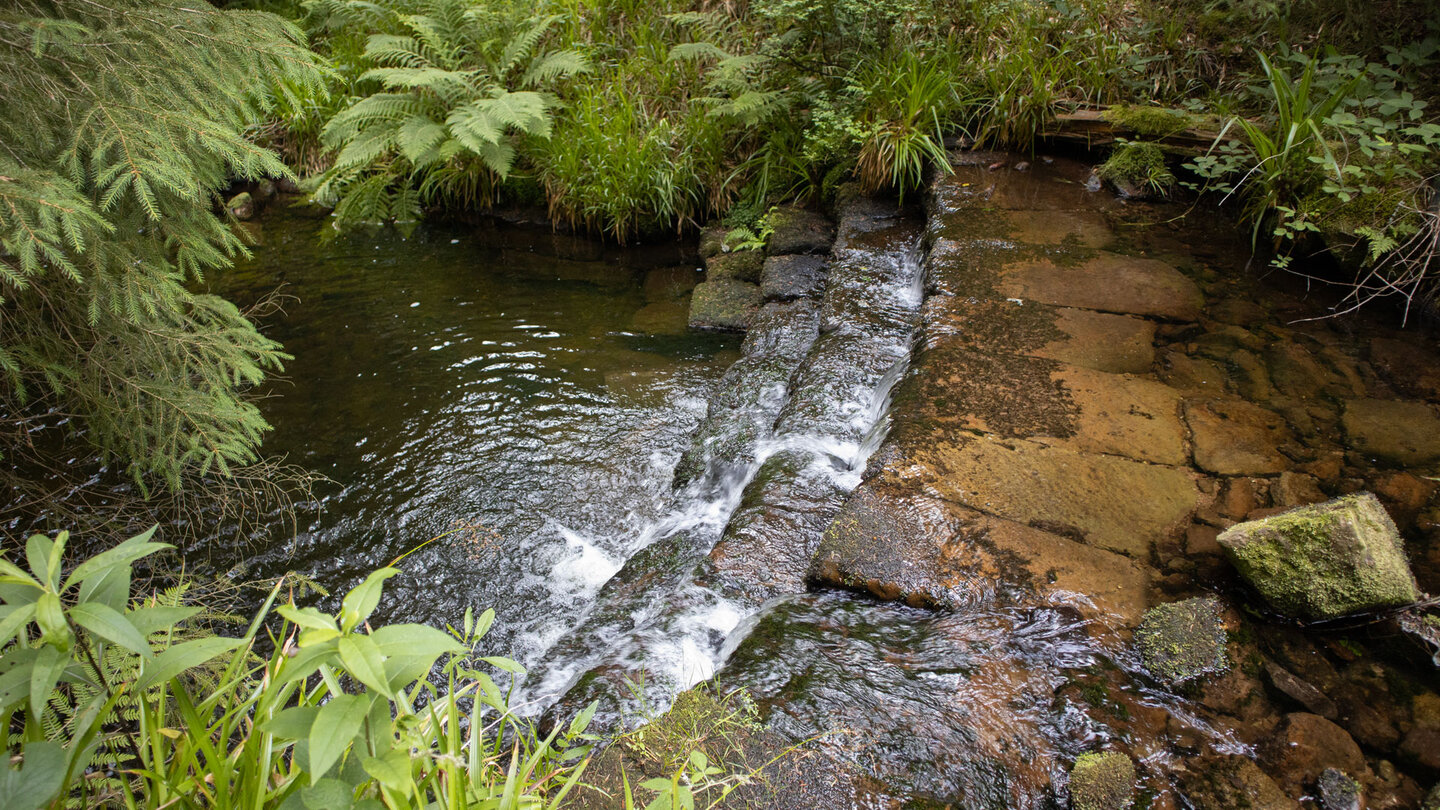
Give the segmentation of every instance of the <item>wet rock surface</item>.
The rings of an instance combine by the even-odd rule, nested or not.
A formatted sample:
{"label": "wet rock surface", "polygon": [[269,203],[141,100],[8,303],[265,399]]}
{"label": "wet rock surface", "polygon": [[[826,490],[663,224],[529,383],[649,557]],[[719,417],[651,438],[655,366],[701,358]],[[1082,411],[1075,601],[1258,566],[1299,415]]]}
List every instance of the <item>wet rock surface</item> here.
{"label": "wet rock surface", "polygon": [[1227,634],[1221,620],[1219,601],[1212,597],[1197,597],[1191,599],[1157,606],[1146,613],[1136,632],[1136,642],[1147,670],[1158,679],[1173,687],[1209,674],[1225,672],[1229,665],[1226,655]]}
{"label": "wet rock surface", "polygon": [[758,285],[746,282],[733,280],[705,281],[695,287],[692,298],[688,323],[692,328],[733,331],[745,331],[749,327],[762,298]]}

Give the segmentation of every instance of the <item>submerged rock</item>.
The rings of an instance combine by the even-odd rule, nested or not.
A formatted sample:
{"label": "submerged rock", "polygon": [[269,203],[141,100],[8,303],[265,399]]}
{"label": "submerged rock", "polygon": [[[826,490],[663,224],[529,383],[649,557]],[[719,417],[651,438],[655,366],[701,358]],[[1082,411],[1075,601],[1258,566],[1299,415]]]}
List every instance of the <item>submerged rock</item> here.
{"label": "submerged rock", "polygon": [[1440,459],[1440,418],[1428,402],[1372,399],[1356,399],[1346,403],[1343,418],[1344,429],[1350,446],[1361,453],[1394,463],[1408,465],[1426,464]]}
{"label": "submerged rock", "polygon": [[773,210],[768,216],[768,223],[772,231],[767,243],[766,251],[770,256],[790,254],[822,254],[828,252],[835,238],[835,228],[829,219],[818,213],[792,206],[783,206]]}
{"label": "submerged rock", "polygon": [[757,285],[745,282],[729,280],[703,282],[695,287],[692,299],[688,324],[693,328],[720,330],[743,331],[748,328],[761,302],[760,290]]}
{"label": "submerged rock", "polygon": [[256,212],[256,203],[250,192],[242,192],[235,195],[224,205],[231,215],[240,220],[247,220],[253,217]]}
{"label": "submerged rock", "polygon": [[1327,768],[1320,776],[1317,785],[1320,807],[1324,810],[1360,810],[1364,806],[1360,783],[1336,768]]}
{"label": "submerged rock", "polygon": [[1278,785],[1249,758],[1237,755],[1188,762],[1180,784],[1182,792],[1196,810],[1234,810],[1239,807],[1254,810],[1295,810],[1299,805],[1284,794]]}
{"label": "submerged rock", "polygon": [[1077,760],[1070,773],[1070,805],[1073,810],[1123,810],[1132,806],[1134,792],[1135,768],[1129,757],[1122,753],[1112,752],[1082,754]]}
{"label": "submerged rock", "polygon": [[1366,610],[1405,605],[1417,601],[1420,595],[1404,553],[1398,531],[1379,501],[1370,493],[1359,493],[1316,505],[1298,508],[1264,519],[1236,524],[1217,538],[1236,568],[1275,608],[1288,615],[1320,621]]}
{"label": "submerged rock", "polygon": [[1226,655],[1227,633],[1222,622],[1219,601],[1213,597],[1206,596],[1160,605],[1147,612],[1136,633],[1137,643],[1147,670],[1158,679],[1172,686],[1181,684],[1206,674],[1225,671],[1229,666]]}
{"label": "submerged rock", "polygon": [[701,257],[706,259],[721,253],[724,249],[724,243],[727,230],[723,225],[711,224],[702,229],[698,242],[698,251]]}

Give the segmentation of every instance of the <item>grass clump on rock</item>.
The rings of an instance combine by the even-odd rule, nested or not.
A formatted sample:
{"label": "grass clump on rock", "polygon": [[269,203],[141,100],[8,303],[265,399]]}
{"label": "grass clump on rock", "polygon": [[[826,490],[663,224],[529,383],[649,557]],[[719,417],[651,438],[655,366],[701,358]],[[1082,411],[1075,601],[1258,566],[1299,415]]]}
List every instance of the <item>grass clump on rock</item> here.
{"label": "grass clump on rock", "polygon": [[1226,652],[1227,633],[1223,626],[1218,601],[1213,597],[1198,597],[1187,600],[1160,605],[1147,612],[1135,635],[1142,658],[1148,671],[1159,680],[1172,686],[1179,685],[1205,674],[1225,671],[1228,667]]}
{"label": "grass clump on rock", "polygon": [[1144,141],[1120,143],[1096,172],[1103,179],[1134,196],[1140,193],[1166,194],[1173,186],[1176,179],[1167,164],[1164,153],[1157,144]]}
{"label": "grass clump on rock", "polygon": [[1083,753],[1076,761],[1070,773],[1071,810],[1123,810],[1132,806],[1135,778],[1136,774],[1134,764],[1128,756],[1119,752]]}

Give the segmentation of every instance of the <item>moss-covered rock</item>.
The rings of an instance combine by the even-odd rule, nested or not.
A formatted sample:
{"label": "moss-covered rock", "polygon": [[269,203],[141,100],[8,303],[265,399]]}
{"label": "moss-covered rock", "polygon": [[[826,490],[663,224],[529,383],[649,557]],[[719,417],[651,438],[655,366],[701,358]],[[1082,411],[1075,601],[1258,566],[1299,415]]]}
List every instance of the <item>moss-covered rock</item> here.
{"label": "moss-covered rock", "polygon": [[718,253],[707,258],[705,262],[708,281],[735,280],[758,283],[765,259],[763,252],[756,250],[736,250],[738,251]]}
{"label": "moss-covered rock", "polygon": [[772,232],[767,242],[766,250],[769,255],[802,254],[816,254],[828,252],[835,237],[835,228],[829,219],[818,213],[794,206],[782,206],[771,211],[767,216],[767,224]]}
{"label": "moss-covered rock", "polygon": [[1147,107],[1127,105],[1115,105],[1103,113],[1103,118],[1118,128],[1127,130],[1144,137],[1162,138],[1182,132],[1191,126],[1191,118],[1183,112],[1156,107]]}
{"label": "moss-covered rock", "polygon": [[1363,795],[1360,783],[1343,772],[1334,768],[1327,768],[1321,774],[1317,783],[1317,791],[1321,810],[1360,810],[1363,806]]}
{"label": "moss-covered rock", "polygon": [[1225,671],[1229,666],[1225,651],[1228,638],[1221,618],[1219,600],[1206,596],[1157,606],[1146,613],[1136,633],[1137,644],[1147,670],[1159,680],[1173,686],[1181,684],[1203,675]]}
{"label": "moss-covered rock", "polygon": [[226,204],[226,208],[233,217],[242,220],[247,220],[253,217],[256,212],[256,203],[250,192],[242,192],[230,198]]}
{"label": "moss-covered rock", "polygon": [[727,279],[700,283],[693,291],[688,325],[693,328],[716,330],[743,331],[748,328],[761,302],[761,293],[757,284]]}
{"label": "moss-covered rock", "polygon": [[717,224],[711,224],[702,229],[698,242],[698,251],[701,257],[707,259],[722,252],[724,248],[724,242],[727,231],[723,225]]}
{"label": "moss-covered rock", "polygon": [[1366,610],[1405,605],[1416,601],[1420,595],[1406,558],[1397,528],[1377,498],[1369,493],[1358,493],[1320,504],[1298,508],[1268,518],[1236,524],[1217,538],[1237,569],[1273,607],[1290,616],[1312,619],[1329,619]]}
{"label": "moss-covered rock", "polygon": [[1073,810],[1123,810],[1132,806],[1136,768],[1130,758],[1121,752],[1110,752],[1081,754],[1070,772],[1070,805]]}

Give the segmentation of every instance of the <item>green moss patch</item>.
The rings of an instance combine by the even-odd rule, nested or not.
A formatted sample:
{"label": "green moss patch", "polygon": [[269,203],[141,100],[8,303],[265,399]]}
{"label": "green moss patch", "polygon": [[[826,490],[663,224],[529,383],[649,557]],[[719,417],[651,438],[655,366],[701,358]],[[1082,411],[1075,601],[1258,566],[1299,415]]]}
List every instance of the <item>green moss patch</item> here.
{"label": "green moss patch", "polygon": [[1182,132],[1191,126],[1191,118],[1183,112],[1155,107],[1143,107],[1127,105],[1117,105],[1105,111],[1102,115],[1104,119],[1117,127],[1147,138],[1161,138]]}
{"label": "green moss patch", "polygon": [[1221,620],[1219,603],[1214,597],[1198,597],[1192,599],[1160,605],[1148,611],[1136,633],[1137,644],[1146,667],[1155,678],[1171,685],[1178,685],[1206,674],[1225,671],[1229,667],[1225,651],[1227,635]]}
{"label": "green moss patch", "polygon": [[1070,781],[1071,807],[1075,810],[1123,810],[1132,806],[1136,772],[1133,762],[1124,753],[1113,752],[1089,753],[1080,756],[1071,770]]}

